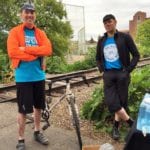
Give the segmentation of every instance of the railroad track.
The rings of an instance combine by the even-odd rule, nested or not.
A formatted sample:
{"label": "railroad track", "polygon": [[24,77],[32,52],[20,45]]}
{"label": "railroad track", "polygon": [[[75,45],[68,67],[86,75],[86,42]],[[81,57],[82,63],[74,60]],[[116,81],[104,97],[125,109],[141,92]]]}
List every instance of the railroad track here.
{"label": "railroad track", "polygon": [[[64,88],[66,80],[70,80],[71,84],[71,86],[76,86],[74,85],[80,84],[84,82],[88,84],[88,83],[93,81],[95,80],[99,80],[102,76],[99,72],[97,68],[92,68],[92,69],[77,71],[78,72],[73,72],[65,74],[57,75],[51,75],[47,74],[46,76],[47,80],[51,80],[51,91],[52,91]],[[13,84],[4,84],[0,86],[0,103],[16,100],[16,96],[15,92],[16,88],[15,83],[11,83]],[[137,67],[142,67],[150,64],[150,57],[142,59],[141,59],[138,64]],[[46,92],[48,92],[48,84],[46,84]]]}

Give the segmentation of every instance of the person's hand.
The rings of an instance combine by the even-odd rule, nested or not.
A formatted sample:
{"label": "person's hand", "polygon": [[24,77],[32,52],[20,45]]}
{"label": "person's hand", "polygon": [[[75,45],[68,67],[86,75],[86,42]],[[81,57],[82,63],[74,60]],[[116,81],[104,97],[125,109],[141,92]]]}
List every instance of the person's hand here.
{"label": "person's hand", "polygon": [[19,47],[19,50],[25,51],[25,47]]}

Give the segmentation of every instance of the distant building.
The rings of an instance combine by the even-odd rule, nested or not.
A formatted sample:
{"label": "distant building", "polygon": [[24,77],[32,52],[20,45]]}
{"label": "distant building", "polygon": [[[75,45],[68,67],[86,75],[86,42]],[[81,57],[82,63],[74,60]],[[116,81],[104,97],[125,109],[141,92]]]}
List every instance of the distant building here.
{"label": "distant building", "polygon": [[137,11],[133,17],[133,20],[130,20],[129,23],[129,33],[133,38],[134,39],[136,35],[137,29],[138,24],[143,22],[148,19],[150,18],[147,18],[146,13],[141,11],[138,11],[138,13]]}
{"label": "distant building", "polygon": [[129,30],[125,29],[127,30],[118,30],[121,32],[129,34]]}

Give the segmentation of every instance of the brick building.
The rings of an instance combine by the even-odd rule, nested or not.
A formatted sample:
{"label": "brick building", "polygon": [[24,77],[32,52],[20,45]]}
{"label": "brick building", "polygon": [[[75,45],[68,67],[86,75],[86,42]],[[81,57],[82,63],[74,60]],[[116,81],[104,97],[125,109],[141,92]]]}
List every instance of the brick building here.
{"label": "brick building", "polygon": [[147,19],[150,19],[148,18],[147,18],[146,13],[141,11],[138,11],[138,13],[137,11],[133,17],[133,20],[130,20],[129,23],[129,33],[133,38],[134,39],[136,35],[137,27],[139,23],[141,23]]}

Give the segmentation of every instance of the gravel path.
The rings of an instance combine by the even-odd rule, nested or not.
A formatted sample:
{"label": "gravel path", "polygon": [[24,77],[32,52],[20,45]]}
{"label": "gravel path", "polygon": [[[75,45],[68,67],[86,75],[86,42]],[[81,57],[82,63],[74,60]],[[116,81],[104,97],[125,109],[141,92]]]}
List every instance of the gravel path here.
{"label": "gravel path", "polygon": [[[89,121],[85,120],[81,120],[81,132],[82,136],[90,137],[91,138],[98,141],[102,144],[107,142],[113,144],[116,149],[117,150],[122,150],[124,144],[120,142],[117,142],[113,140],[112,139],[108,134],[102,133],[98,131],[95,130],[93,126],[93,123]],[[52,113],[53,114],[51,117],[51,124],[54,126],[62,128],[69,130],[73,130],[72,126],[71,126],[69,114],[67,107],[67,103],[66,101],[62,101],[61,104],[57,105],[57,106]],[[76,102],[80,109],[82,105],[83,105],[85,101],[89,99],[91,95],[93,90],[94,90],[96,86],[99,86],[96,84],[90,83],[90,87],[88,87],[85,85],[79,86],[72,89],[75,94],[76,98]],[[65,91],[60,91],[56,93],[51,93],[55,96],[59,96],[63,94],[59,94]],[[54,97],[53,101],[54,101],[59,97]]]}

